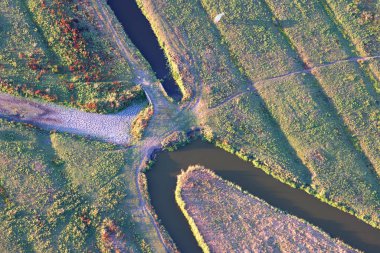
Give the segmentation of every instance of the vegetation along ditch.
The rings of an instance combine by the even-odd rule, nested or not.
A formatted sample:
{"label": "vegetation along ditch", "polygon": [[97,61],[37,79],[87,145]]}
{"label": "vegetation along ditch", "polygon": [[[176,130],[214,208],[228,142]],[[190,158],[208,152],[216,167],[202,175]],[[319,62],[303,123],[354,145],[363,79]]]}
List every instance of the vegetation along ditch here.
{"label": "vegetation along ditch", "polygon": [[126,0],[122,1],[118,0],[108,0],[108,3],[122,25],[127,35],[149,63],[156,74],[157,78],[161,80],[164,88],[167,94],[174,99],[178,101],[181,100],[182,96],[181,92],[172,75],[166,58],[164,52],[160,46],[156,37],[148,21],[145,17],[135,1],[133,0]]}

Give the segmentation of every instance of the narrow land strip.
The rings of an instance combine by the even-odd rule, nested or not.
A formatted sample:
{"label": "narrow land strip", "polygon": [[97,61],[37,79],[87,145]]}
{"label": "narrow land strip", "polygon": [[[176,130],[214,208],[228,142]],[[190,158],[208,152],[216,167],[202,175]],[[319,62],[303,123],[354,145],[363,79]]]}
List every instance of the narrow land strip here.
{"label": "narrow land strip", "polygon": [[199,165],[189,167],[187,171],[178,176],[176,192],[176,201],[189,222],[192,230],[204,252],[262,252],[266,251],[275,252],[359,252],[335,239],[304,221],[283,212],[271,206],[261,199],[244,192],[238,187],[216,175],[212,172]]}

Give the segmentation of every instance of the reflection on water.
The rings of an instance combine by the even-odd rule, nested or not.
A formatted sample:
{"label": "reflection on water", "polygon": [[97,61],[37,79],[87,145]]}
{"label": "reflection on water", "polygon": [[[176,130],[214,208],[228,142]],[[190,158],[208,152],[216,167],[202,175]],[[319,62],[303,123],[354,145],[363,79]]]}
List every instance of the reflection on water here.
{"label": "reflection on water", "polygon": [[292,188],[276,180],[250,164],[210,144],[197,141],[175,152],[164,152],[159,155],[156,163],[151,170],[147,172],[148,186],[153,205],[159,218],[182,252],[201,252],[191,232],[186,220],[175,202],[174,192],[176,184],[176,176],[190,165],[199,164],[211,169],[221,177],[238,185],[252,194],[264,200],[270,204],[282,210],[286,211],[319,227],[332,236],[337,237],[353,247],[369,252],[379,252],[380,246],[380,230],[376,229],[352,216],[328,205],[300,190]]}

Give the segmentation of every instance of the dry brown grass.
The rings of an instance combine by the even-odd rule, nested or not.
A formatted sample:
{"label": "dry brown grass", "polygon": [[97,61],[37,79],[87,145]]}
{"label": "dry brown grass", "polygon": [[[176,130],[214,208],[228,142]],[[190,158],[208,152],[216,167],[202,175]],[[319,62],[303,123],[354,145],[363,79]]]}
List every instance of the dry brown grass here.
{"label": "dry brown grass", "polygon": [[176,200],[187,218],[200,245],[204,251],[219,252],[358,252],[343,243],[332,238],[317,228],[291,215],[285,213],[271,206],[262,200],[244,192],[238,187],[229,182],[225,181],[210,171],[199,165],[191,167],[179,176],[176,191]]}

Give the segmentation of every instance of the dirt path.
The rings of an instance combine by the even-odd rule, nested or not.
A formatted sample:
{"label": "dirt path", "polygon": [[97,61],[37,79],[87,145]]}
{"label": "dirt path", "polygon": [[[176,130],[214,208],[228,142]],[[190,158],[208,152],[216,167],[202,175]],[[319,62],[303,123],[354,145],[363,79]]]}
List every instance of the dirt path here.
{"label": "dirt path", "polygon": [[376,56],[356,57],[349,58],[345,59],[338,60],[331,62],[330,62],[313,67],[306,69],[303,70],[290,72],[285,74],[269,78],[257,81],[254,83],[256,84],[264,82],[278,79],[286,77],[293,75],[305,73],[311,73],[316,70],[327,67],[333,65],[346,62],[353,62],[368,61],[368,60],[380,58],[380,55],[376,55]]}
{"label": "dirt path", "polygon": [[337,64],[347,62],[355,62],[366,61],[374,59],[380,59],[380,54],[375,56],[355,57],[344,59],[334,61],[323,64],[310,68],[297,71],[293,71],[288,73],[272,77],[256,81],[253,85],[253,87],[248,89],[245,91],[236,93],[236,94],[230,96],[224,100],[219,104],[208,108],[211,110],[215,109],[236,98],[241,96],[241,95],[255,91],[255,86],[258,85],[266,85],[263,83],[288,77],[294,75],[306,73],[312,73],[317,70],[323,68],[331,66]]}

